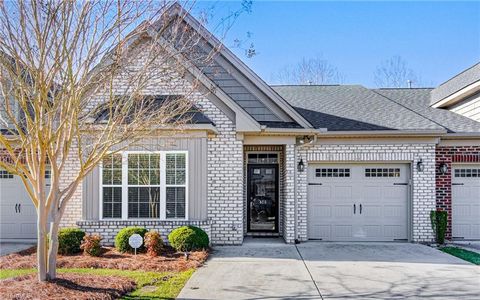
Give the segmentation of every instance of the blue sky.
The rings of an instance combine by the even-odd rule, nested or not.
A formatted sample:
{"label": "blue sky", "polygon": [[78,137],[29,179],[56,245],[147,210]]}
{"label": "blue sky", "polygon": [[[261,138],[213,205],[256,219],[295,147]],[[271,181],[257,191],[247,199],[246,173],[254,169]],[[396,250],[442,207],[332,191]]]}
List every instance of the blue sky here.
{"label": "blue sky", "polygon": [[[245,43],[245,48],[252,42],[258,55],[247,59],[242,48],[231,48],[241,59],[267,82],[272,83],[274,74],[287,65],[294,64],[302,58],[322,57],[338,68],[345,78],[344,83],[361,84],[374,88],[373,72],[381,62],[395,55],[400,55],[421,78],[426,86],[436,86],[466,68],[480,61],[480,2],[392,2],[388,1],[376,2],[277,1],[253,1],[252,13],[243,13],[228,32],[225,42],[227,46],[234,45],[233,40],[237,38],[245,40],[249,31],[252,35]],[[240,1],[215,2],[199,1],[198,7],[212,7],[215,18],[226,16],[232,11],[240,7]],[[218,24],[218,19],[214,19],[209,24]]]}

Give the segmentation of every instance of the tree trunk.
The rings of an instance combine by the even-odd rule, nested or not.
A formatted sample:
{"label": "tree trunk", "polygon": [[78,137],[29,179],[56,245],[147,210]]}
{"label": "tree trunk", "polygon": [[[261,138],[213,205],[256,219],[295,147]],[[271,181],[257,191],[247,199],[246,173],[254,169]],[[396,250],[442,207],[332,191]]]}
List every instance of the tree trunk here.
{"label": "tree trunk", "polygon": [[47,249],[48,245],[47,238],[47,225],[45,213],[40,207],[39,209],[37,225],[38,229],[37,230],[37,261],[38,281],[47,281]]}
{"label": "tree trunk", "polygon": [[50,245],[48,253],[48,280],[52,280],[56,278],[56,267],[58,248],[59,244],[58,242],[58,238],[59,222],[55,221],[53,221],[50,225]]}

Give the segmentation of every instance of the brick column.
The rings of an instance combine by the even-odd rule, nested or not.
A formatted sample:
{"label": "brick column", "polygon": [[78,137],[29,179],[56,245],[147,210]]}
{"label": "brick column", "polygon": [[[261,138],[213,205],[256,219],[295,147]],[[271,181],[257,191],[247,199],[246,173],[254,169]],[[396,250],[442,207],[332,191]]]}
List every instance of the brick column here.
{"label": "brick column", "polygon": [[[452,238],[452,163],[465,163],[474,162],[472,163],[480,162],[480,146],[438,146],[436,149],[436,206],[438,210],[448,211],[448,220],[446,236],[447,240]],[[446,174],[439,174],[439,168],[442,163],[446,163],[448,170]]]}
{"label": "brick column", "polygon": [[295,145],[286,145],[285,150],[285,173],[284,200],[282,204],[283,206],[283,236],[286,243],[293,243],[295,239],[295,196],[295,169],[296,165],[295,158]]}

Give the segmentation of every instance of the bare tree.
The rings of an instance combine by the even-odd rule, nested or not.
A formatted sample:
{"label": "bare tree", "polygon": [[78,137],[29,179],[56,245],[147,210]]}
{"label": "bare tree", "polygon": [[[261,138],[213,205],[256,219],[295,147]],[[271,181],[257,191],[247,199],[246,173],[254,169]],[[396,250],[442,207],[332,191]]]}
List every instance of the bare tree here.
{"label": "bare tree", "polygon": [[[67,205],[85,176],[100,162],[109,155],[122,150],[153,134],[168,136],[186,127],[193,108],[190,94],[198,89],[193,79],[190,90],[179,96],[160,100],[148,96],[149,81],[153,76],[172,77],[184,76],[190,65],[207,65],[220,46],[205,47],[204,38],[185,24],[186,13],[176,4],[172,6],[170,2],[114,0],[71,1],[42,0],[36,1],[0,2],[0,81],[1,95],[0,142],[1,157],[0,168],[19,176],[36,208],[38,219],[37,263],[39,281],[55,279],[59,225]],[[48,168],[51,175],[51,186],[49,190],[45,188],[45,174]],[[176,90],[182,82],[171,80],[172,90]],[[68,169],[72,159],[78,163],[77,168]],[[189,4],[186,12],[194,6]]]}
{"label": "bare tree", "polygon": [[339,72],[337,68],[326,60],[320,57],[308,59],[304,58],[296,64],[285,67],[272,77],[273,81],[284,84],[336,84],[344,82],[344,76]]}
{"label": "bare tree", "polygon": [[417,87],[422,85],[420,79],[413,70],[409,68],[407,62],[400,56],[394,56],[382,62],[376,69],[374,73],[374,81],[377,87],[395,87],[399,88],[404,87]]}

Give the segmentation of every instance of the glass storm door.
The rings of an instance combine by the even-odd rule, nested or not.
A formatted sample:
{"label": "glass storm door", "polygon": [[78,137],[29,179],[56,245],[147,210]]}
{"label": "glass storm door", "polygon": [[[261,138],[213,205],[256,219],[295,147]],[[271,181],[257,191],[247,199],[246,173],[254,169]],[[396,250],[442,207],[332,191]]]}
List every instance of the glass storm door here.
{"label": "glass storm door", "polygon": [[249,232],[278,232],[278,165],[248,165],[247,192],[247,228]]}

